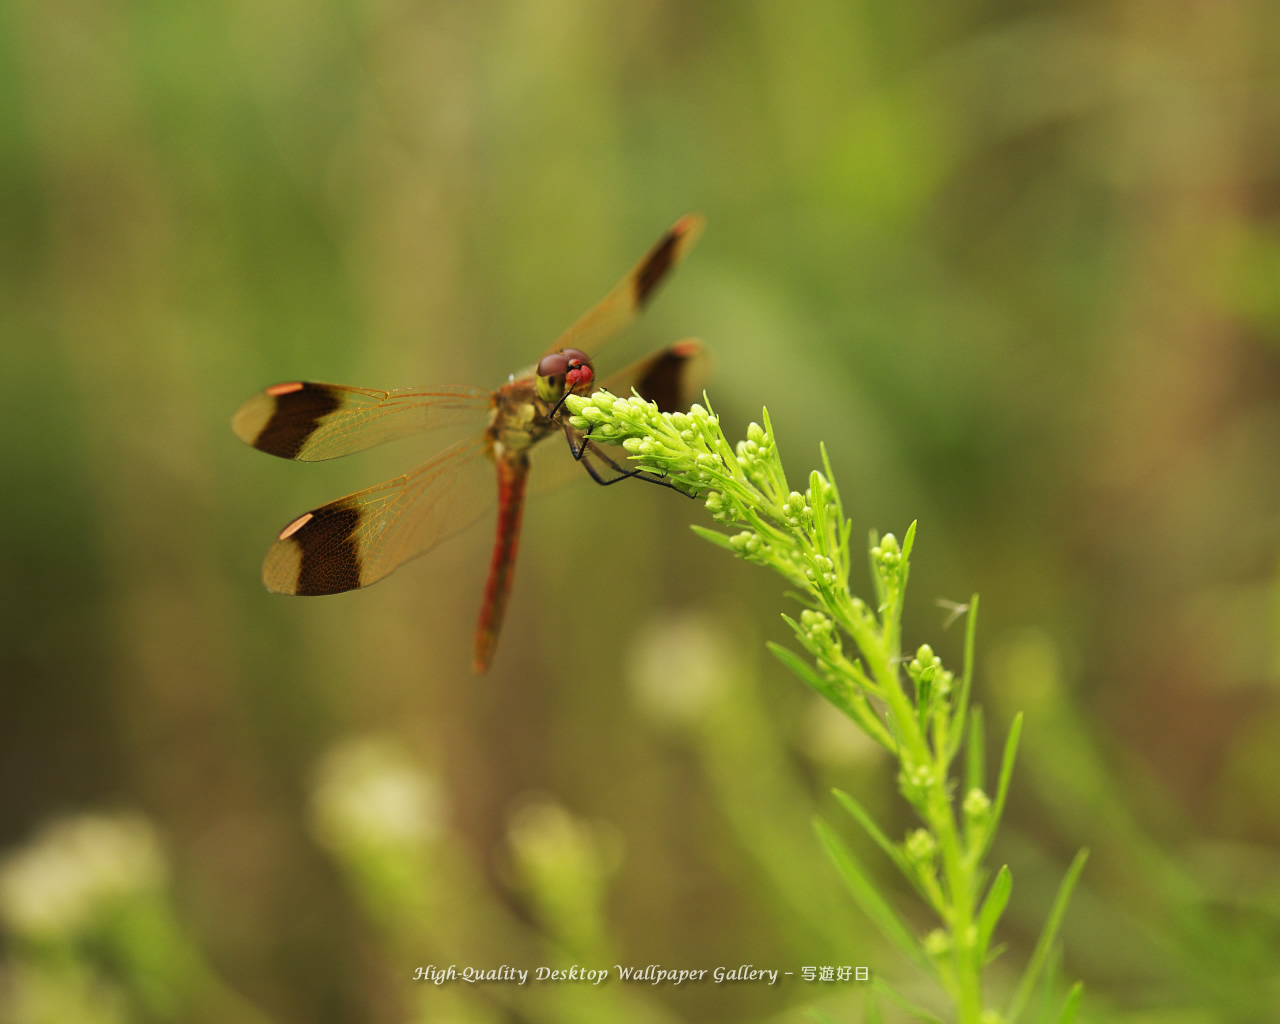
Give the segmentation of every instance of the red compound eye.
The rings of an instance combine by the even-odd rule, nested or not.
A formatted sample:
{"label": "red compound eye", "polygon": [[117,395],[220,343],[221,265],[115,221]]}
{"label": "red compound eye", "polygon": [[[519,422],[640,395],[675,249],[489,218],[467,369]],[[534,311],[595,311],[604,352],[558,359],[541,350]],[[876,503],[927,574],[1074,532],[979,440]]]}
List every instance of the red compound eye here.
{"label": "red compound eye", "polygon": [[584,360],[570,359],[568,372],[566,374],[566,384],[571,391],[583,389],[589,386],[594,380],[594,371],[589,361]]}

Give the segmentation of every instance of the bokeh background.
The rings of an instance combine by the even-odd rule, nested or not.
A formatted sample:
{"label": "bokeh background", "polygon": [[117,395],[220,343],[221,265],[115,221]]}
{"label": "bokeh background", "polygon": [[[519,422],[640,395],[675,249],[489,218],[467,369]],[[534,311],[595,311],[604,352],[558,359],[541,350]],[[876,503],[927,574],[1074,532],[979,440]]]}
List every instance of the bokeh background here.
{"label": "bokeh background", "polygon": [[994,998],[1026,958],[1065,864],[1081,845],[1094,852],[1066,924],[1060,978],[1086,980],[1083,1020],[1161,1022],[1270,1021],[1280,1000],[1280,600],[1280,7],[1268,0],[1067,2],[408,2],[12,0],[0,9],[0,579],[1,1020],[10,1021],[673,1021],[863,1019],[865,984],[435,986],[411,980],[420,965],[864,965],[926,1005],[940,1005],[869,929],[818,848],[809,821],[821,813],[866,850],[828,795],[833,784],[856,792],[898,836],[909,827],[889,767],[764,652],[793,605],[775,579],[702,543],[686,527],[706,514],[659,487],[570,487],[530,503],[509,622],[490,676],[467,671],[492,520],[366,592],[300,601],[265,594],[258,563],[275,531],[300,511],[402,471],[438,447],[430,437],[327,465],[292,465],[245,449],[227,426],[235,406],[266,383],[303,377],[380,387],[499,382],[531,361],[684,211],[706,213],[708,233],[639,324],[600,357],[602,371],[661,343],[696,334],[716,353],[708,390],[732,438],[767,404],[797,482],[827,445],[857,531],[918,529],[907,632],[958,666],[962,631],[936,602],[983,595],[976,693],[997,736],[1017,709],[1029,715],[1008,820],[994,855],[1016,878]]}

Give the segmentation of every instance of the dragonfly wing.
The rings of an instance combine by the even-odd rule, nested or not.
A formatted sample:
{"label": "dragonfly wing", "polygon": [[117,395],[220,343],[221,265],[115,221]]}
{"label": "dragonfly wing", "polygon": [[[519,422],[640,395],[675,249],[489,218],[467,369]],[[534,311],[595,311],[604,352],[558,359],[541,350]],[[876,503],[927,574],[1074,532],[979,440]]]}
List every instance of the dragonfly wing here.
{"label": "dragonfly wing", "polygon": [[662,412],[687,411],[699,394],[708,372],[710,360],[706,348],[697,339],[686,339],[653,353],[608,377],[601,385],[603,389],[620,396],[629,396],[633,388],[644,399],[655,402]]}
{"label": "dragonfly wing", "polygon": [[654,246],[607,295],[559,337],[546,354],[558,352],[566,348],[578,348],[594,355],[603,342],[627,324],[645,307],[669,272],[696,242],[704,226],[704,219],[699,215],[689,214],[677,221]]}
{"label": "dragonfly wing", "polygon": [[283,530],[267,554],[262,570],[265,587],[274,592],[307,596],[338,593],[371,585],[402,565],[470,526],[492,507],[495,497],[493,466],[488,455],[488,439],[483,434],[460,442],[407,474],[337,500],[298,517]]}
{"label": "dragonfly wing", "polygon": [[479,426],[492,405],[492,393],[483,389],[464,386],[443,386],[383,391],[315,382],[290,382],[272,386],[245,402],[232,417],[233,432],[250,446],[279,457],[310,462],[335,458],[433,429],[459,424]]}

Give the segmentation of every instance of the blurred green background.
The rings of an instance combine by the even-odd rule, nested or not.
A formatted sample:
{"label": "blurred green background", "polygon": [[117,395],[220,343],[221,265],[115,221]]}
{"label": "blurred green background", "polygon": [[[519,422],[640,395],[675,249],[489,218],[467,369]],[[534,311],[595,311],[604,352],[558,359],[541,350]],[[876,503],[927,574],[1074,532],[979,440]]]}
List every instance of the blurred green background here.
{"label": "blurred green background", "polygon": [[839,1020],[862,1020],[865,984],[447,987],[411,981],[425,964],[865,965],[927,1004],[933,998],[868,928],[816,846],[810,816],[835,817],[829,786],[850,788],[900,835],[908,827],[889,767],[830,717],[762,648],[786,636],[779,582],[691,536],[702,510],[658,487],[568,488],[529,504],[510,615],[492,674],[476,680],[467,665],[492,528],[484,524],[367,592],[295,601],[263,592],[258,564],[276,530],[300,511],[402,471],[437,449],[430,437],[328,465],[292,465],[248,450],[228,430],[235,406],[265,384],[299,377],[389,388],[428,383],[498,384],[530,362],[684,211],[706,213],[708,233],[641,321],[600,358],[601,372],[661,343],[696,334],[716,354],[709,392],[732,438],[767,404],[797,483],[826,443],[857,530],[919,527],[906,636],[958,665],[961,634],[934,602],[982,593],[977,696],[997,729],[1019,708],[1029,713],[1008,823],[995,853],[1017,880],[993,993],[1025,959],[1064,865],[1080,845],[1094,852],[1066,925],[1062,977],[1086,980],[1085,1019],[1154,1022],[1270,1021],[1280,1000],[1280,645],[1280,6],[1266,0],[1081,3],[478,2],[172,3],[13,0],[0,10],[0,382],[3,437],[0,843],[5,848],[3,1021],[795,1021],[812,1004]]}

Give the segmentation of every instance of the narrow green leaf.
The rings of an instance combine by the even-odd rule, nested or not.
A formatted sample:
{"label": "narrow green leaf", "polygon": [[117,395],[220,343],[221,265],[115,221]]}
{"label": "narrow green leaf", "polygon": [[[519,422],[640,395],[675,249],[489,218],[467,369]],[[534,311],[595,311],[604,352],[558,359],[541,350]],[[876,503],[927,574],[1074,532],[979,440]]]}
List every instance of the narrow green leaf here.
{"label": "narrow green leaf", "polygon": [[1028,1010],[1038,1024],[1047,1024],[1053,1011],[1051,1004],[1057,1000],[1059,993],[1058,979],[1062,968],[1064,956],[1062,946],[1059,942],[1051,949],[1043,967],[1038,987],[1041,992],[1038,1009],[1034,1011]]}
{"label": "narrow green leaf", "polygon": [[1083,982],[1077,981],[1071,989],[1057,1018],[1056,1024],[1074,1024],[1077,1012],[1082,999],[1083,991]]}
{"label": "narrow green leaf", "polygon": [[973,707],[969,720],[969,736],[966,753],[965,792],[975,788],[985,789],[985,739],[984,718],[981,706]]}
{"label": "narrow green leaf", "polygon": [[[850,713],[865,732],[888,751],[895,754],[898,750],[896,739],[878,715],[865,694],[866,684],[863,682],[863,692],[858,692],[851,697],[849,704]],[[855,664],[855,680],[859,675],[865,681],[865,677]]]}
{"label": "narrow green leaf", "polygon": [[1014,1024],[1033,993],[1040,972],[1050,953],[1072,892],[1088,858],[1088,849],[1083,849],[1075,857],[1059,887],[1052,909],[1015,993],[1006,1016],[1007,1024]]}
{"label": "narrow green leaf", "polygon": [[963,670],[953,718],[951,748],[948,752],[948,763],[954,758],[964,735],[972,684],[979,598],[976,592],[971,598],[967,615]]}
{"label": "narrow green leaf", "polygon": [[834,565],[837,553],[831,549],[832,532],[829,527],[829,512],[824,490],[820,485],[818,471],[812,470],[808,479],[808,488],[811,500],[811,508],[813,516],[813,534],[816,548],[819,554],[831,559]]}
{"label": "narrow green leaf", "polygon": [[788,496],[790,490],[786,477],[780,454],[780,450],[767,408],[762,408],[762,415],[763,425],[766,435],[773,443],[772,455],[769,461],[770,474],[775,491],[774,498],[780,502]]}
{"label": "narrow green leaf", "polygon": [[[790,670],[807,685],[849,718],[871,738],[890,751],[896,750],[894,739],[882,722],[877,718],[868,701],[859,694],[851,695],[843,691],[840,685],[825,678],[807,662],[791,650],[773,641],[767,641],[766,646],[782,664]],[[783,618],[798,632],[800,627],[784,613]]]}
{"label": "narrow green leaf", "polygon": [[905,566],[909,559],[913,548],[914,541],[917,525],[917,521],[913,520],[908,528],[901,547],[902,559],[904,567],[904,576],[903,583],[905,589]]}
{"label": "narrow green leaf", "polygon": [[820,442],[820,450],[825,478],[831,490],[835,504],[841,520],[843,520],[843,508],[839,490],[831,465],[826,447],[824,442]]}
{"label": "narrow green leaf", "polygon": [[832,514],[836,510],[828,506],[826,492],[820,482],[822,475],[816,470],[809,470],[809,507],[813,509],[813,528],[814,544],[820,554],[836,564],[840,561],[840,552],[832,546],[832,541],[836,539],[839,531],[837,519],[837,530],[831,530]]}
{"label": "narrow green leaf", "polygon": [[813,823],[816,833],[857,903],[887,939],[915,964],[931,974],[935,974],[935,968],[904,921],[880,893],[853,854],[825,821],[818,819]]}
{"label": "narrow green leaf", "polygon": [[1012,887],[1012,877],[1007,865],[1003,865],[991,885],[976,920],[977,932],[977,947],[978,955],[984,957],[995,928],[1009,900]]}
{"label": "narrow green leaf", "polygon": [[736,549],[733,546],[730,537],[718,531],[706,528],[696,525],[691,525],[690,528],[696,535],[716,545],[732,552],[736,553]]}
{"label": "narrow green leaf", "polygon": [[[874,557],[868,557],[868,566],[872,580],[874,592],[876,596],[875,606],[878,610],[884,606],[886,599],[885,584],[877,570]],[[879,532],[873,528],[868,533],[868,552],[879,544]]]}
{"label": "narrow green leaf", "polygon": [[879,976],[873,974],[870,982],[872,990],[876,993],[884,996],[912,1017],[927,1024],[944,1024],[942,1019],[930,1011],[913,1003],[897,991]]}
{"label": "narrow green leaf", "polygon": [[997,787],[997,791],[990,819],[987,825],[987,837],[977,855],[978,859],[986,850],[997,831],[1005,804],[1012,775],[1012,771],[1021,730],[1023,716],[1021,712],[1014,717],[1006,740]]}
{"label": "narrow green leaf", "polygon": [[887,838],[867,812],[856,799],[846,792],[839,789],[833,789],[832,793],[845,809],[910,880],[913,874],[907,861],[901,850]]}
{"label": "narrow green leaf", "polygon": [[[767,641],[766,646],[782,664],[795,674],[807,685],[825,697],[834,700],[833,688],[831,683],[820,676],[810,665],[789,649],[773,641]],[[784,619],[789,618],[784,615]]]}
{"label": "narrow green leaf", "polygon": [[[839,690],[837,685],[826,679],[807,662],[794,652],[782,645],[769,640],[765,645],[782,664],[813,690],[840,710],[862,724],[857,714]],[[784,615],[782,617],[795,627],[795,623]]]}

